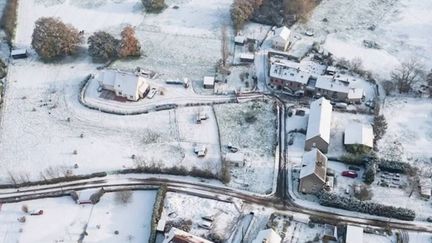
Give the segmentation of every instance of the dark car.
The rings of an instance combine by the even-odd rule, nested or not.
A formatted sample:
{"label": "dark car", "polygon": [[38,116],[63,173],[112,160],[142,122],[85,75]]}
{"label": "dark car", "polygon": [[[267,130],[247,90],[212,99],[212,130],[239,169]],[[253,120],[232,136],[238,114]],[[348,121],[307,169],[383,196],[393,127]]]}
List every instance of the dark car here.
{"label": "dark car", "polygon": [[359,175],[354,171],[343,171],[342,174],[342,176],[353,178],[355,178]]}
{"label": "dark car", "polygon": [[356,171],[360,171],[360,168],[353,166],[349,166],[348,169],[351,170]]}

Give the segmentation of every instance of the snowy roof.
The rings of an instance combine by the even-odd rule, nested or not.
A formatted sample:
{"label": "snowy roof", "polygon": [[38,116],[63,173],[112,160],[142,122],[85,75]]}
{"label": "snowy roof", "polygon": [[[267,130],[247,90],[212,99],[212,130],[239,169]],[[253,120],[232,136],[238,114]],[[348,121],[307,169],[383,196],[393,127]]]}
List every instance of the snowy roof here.
{"label": "snowy roof", "polygon": [[18,55],[20,55],[27,54],[27,50],[25,49],[15,49],[11,51],[11,56]]}
{"label": "snowy roof", "polygon": [[243,36],[237,35],[236,37],[235,35],[234,41],[235,43],[239,43],[243,44],[245,42],[246,38],[247,37]]}
{"label": "snowy roof", "polygon": [[323,97],[311,103],[310,108],[306,138],[306,140],[310,139],[314,137],[319,136],[325,141],[329,144],[330,136],[330,127],[331,123],[332,105],[329,103],[331,102]]}
{"label": "snowy roof", "polygon": [[282,239],[281,238],[273,229],[268,229],[260,231],[255,239],[252,243],[264,243],[262,242],[269,243],[280,243]]}
{"label": "snowy roof", "polygon": [[326,70],[329,72],[336,72],[337,70],[338,69],[334,66],[328,66]]}
{"label": "snowy roof", "polygon": [[352,100],[353,99],[362,99],[364,95],[364,90],[361,88],[353,88],[349,89],[348,95],[348,99]]}
{"label": "snowy roof", "polygon": [[373,146],[373,139],[374,137],[372,127],[371,125],[367,125],[358,123],[351,123],[345,128],[344,137],[344,143],[345,145],[349,145],[358,144],[365,145],[372,148]]}
{"label": "snowy roof", "polygon": [[430,197],[432,194],[432,182],[430,178],[421,178],[419,182],[420,188],[420,193],[422,196],[426,196]]}
{"label": "snowy roof", "polygon": [[240,59],[248,59],[253,60],[255,56],[253,53],[241,53],[240,55]]}
{"label": "snowy roof", "polygon": [[144,77],[131,73],[123,72],[115,70],[106,70],[101,73],[100,81],[105,85],[113,86],[115,90],[118,90],[125,94],[130,95],[135,95],[139,90],[141,93],[149,86]]}
{"label": "snowy roof", "polygon": [[302,166],[300,173],[300,178],[303,178],[312,174],[314,174],[324,182],[326,181],[327,159],[328,158],[317,149],[315,148],[310,151],[304,153],[303,158]]}
{"label": "snowy roof", "polygon": [[311,75],[309,73],[305,72],[299,70],[299,68],[296,69],[283,64],[278,63],[274,62],[276,63],[272,63],[270,70],[270,77],[288,81],[295,82],[303,84],[307,84],[308,80],[309,80]]}
{"label": "snowy roof", "polygon": [[215,79],[214,77],[209,76],[205,76],[203,82],[204,80],[204,85],[214,85]]}
{"label": "snowy roof", "polygon": [[361,227],[351,225],[347,225],[346,236],[346,243],[363,243],[363,228]]}
{"label": "snowy roof", "polygon": [[317,88],[336,92],[340,93],[344,93],[348,94],[349,90],[350,90],[349,85],[349,83],[343,82],[334,78],[333,76],[324,75],[322,76],[318,76],[315,86]]}
{"label": "snowy roof", "polygon": [[276,38],[280,38],[286,41],[288,41],[291,31],[286,27],[284,25],[283,27],[277,28],[275,31],[275,36]]}
{"label": "snowy roof", "polygon": [[212,243],[212,242],[197,236],[191,234],[179,229],[172,227],[170,231],[169,232],[165,234],[165,238],[163,242],[162,243],[178,242],[197,243]]}

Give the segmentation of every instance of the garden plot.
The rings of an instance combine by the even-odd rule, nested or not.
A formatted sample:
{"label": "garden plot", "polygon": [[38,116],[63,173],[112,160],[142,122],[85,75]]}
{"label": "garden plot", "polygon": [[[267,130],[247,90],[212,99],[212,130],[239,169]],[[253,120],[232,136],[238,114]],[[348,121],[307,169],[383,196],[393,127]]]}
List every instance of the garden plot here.
{"label": "garden plot", "polygon": [[[98,204],[94,205],[78,205],[69,197],[41,199],[10,204],[3,204],[0,214],[0,237],[5,242],[77,242],[86,224],[88,224],[87,231],[88,235],[85,238],[84,242],[147,242],[149,238],[152,213],[156,192],[154,191],[134,191],[128,203],[124,203],[116,199],[115,193],[106,193]],[[36,210],[43,210],[43,215],[33,216],[24,213],[21,209],[23,205],[28,205],[29,211]],[[16,220],[22,216],[26,216],[26,223],[21,223]],[[118,234],[114,233],[118,230]]]}
{"label": "garden plot", "polygon": [[[194,235],[200,236],[204,238],[208,238],[210,234],[216,236],[220,237],[220,239],[226,239],[230,236],[231,230],[236,222],[240,214],[237,210],[237,206],[232,203],[223,202],[209,199],[205,199],[194,196],[183,194],[168,192],[165,199],[162,216],[166,221],[165,232],[169,231],[171,226],[183,229]],[[203,219],[202,216],[214,219],[211,221]],[[207,225],[208,229],[202,227],[203,225]]]}
{"label": "garden plot", "polygon": [[274,154],[277,135],[276,134],[276,117],[274,103],[266,99],[264,102],[250,102],[237,104],[219,105],[214,106],[218,123],[221,139],[221,143],[224,153],[228,153],[228,146],[229,144],[238,149],[238,153],[242,153],[245,158],[245,165],[238,167],[230,166],[232,176],[230,185],[234,187],[261,193],[271,193],[275,170],[275,158]]}
{"label": "garden plot", "polygon": [[386,159],[407,161],[418,167],[422,167],[431,163],[432,151],[425,148],[430,148],[432,144],[432,108],[430,100],[417,98],[392,98],[390,97],[385,100],[382,110],[388,124],[387,130],[382,139],[378,141],[379,155]]}

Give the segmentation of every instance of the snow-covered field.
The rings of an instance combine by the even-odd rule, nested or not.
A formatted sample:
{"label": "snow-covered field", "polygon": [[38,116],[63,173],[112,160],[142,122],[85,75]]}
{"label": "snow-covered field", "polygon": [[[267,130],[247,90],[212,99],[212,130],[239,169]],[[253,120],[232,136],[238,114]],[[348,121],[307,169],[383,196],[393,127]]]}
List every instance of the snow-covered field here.
{"label": "snow-covered field", "polygon": [[[96,65],[83,55],[54,64],[43,64],[34,53],[27,60],[14,60],[10,66],[5,101],[2,107],[0,141],[0,180],[6,183],[9,179],[9,173],[16,177],[34,180],[41,179],[42,175],[59,176],[66,174],[78,174],[134,167],[148,161],[164,167],[181,166],[189,169],[195,166],[200,169],[217,172],[220,168],[220,155],[215,120],[210,109],[204,107],[210,118],[199,126],[193,123],[196,108],[187,108],[174,111],[163,111],[145,115],[127,116],[110,115],[87,109],[78,103],[79,85],[87,75],[96,72]],[[205,67],[212,67],[217,58],[212,55],[206,60],[190,57],[212,52],[197,48],[198,41],[205,47],[218,49],[220,45],[219,40],[213,47],[205,38],[218,38],[211,34],[219,33],[220,20],[227,17],[224,10],[230,2],[215,1],[215,4],[201,4],[197,1],[169,1],[170,5],[178,5],[180,9],[167,9],[160,17],[144,14],[140,3],[132,0],[112,1],[33,0],[20,2],[18,10],[18,20],[15,42],[16,46],[29,48],[35,20],[42,16],[55,16],[85,32],[86,37],[94,31],[105,30],[120,32],[121,27],[127,24],[137,26],[137,34],[143,43],[145,56],[140,59],[171,71],[175,65],[177,70],[186,76],[187,69],[207,73]],[[152,41],[153,35],[142,32],[140,26],[148,28],[152,26],[166,26],[162,35],[158,30],[160,40],[154,40],[153,45],[162,48],[169,53],[169,60],[174,61],[171,66],[163,62],[162,51],[154,49],[145,42]],[[192,149],[195,144],[207,145],[208,153],[205,159],[197,159]],[[214,13],[204,20],[196,23],[190,17],[191,11],[196,15]],[[166,39],[184,38],[182,42],[174,43],[168,48],[161,44]],[[181,65],[186,60],[195,62],[187,64],[194,67],[189,69]],[[124,63],[135,69],[138,60]],[[176,59],[182,51],[192,55]],[[178,25],[188,26],[186,30],[175,29]],[[186,50],[183,41],[189,45],[191,50]],[[177,97],[178,92],[165,91]],[[184,36],[187,32],[194,36]],[[189,95],[182,91],[181,96]],[[192,49],[198,53],[190,53]]]}
{"label": "snow-covered field", "polygon": [[[209,234],[214,234],[219,236],[223,239],[227,239],[230,235],[232,229],[236,222],[240,214],[239,209],[242,205],[236,205],[233,203],[228,203],[209,199],[205,199],[194,196],[176,193],[168,192],[165,199],[162,215],[166,220],[167,225],[174,224],[182,222],[186,225],[190,225],[190,233],[206,238],[208,238]],[[202,217],[213,217],[214,219],[209,230],[198,226],[206,221]],[[186,222],[190,220],[190,224]]]}
{"label": "snow-covered field", "polygon": [[[222,150],[228,152],[226,146],[230,143],[235,147],[239,148],[239,153],[245,154],[246,163],[244,167],[231,167],[231,172],[232,176],[230,185],[234,187],[261,193],[270,193],[272,189],[275,167],[274,147],[276,139],[276,115],[274,111],[274,104],[270,101],[264,102],[250,102],[237,104],[217,105],[214,107],[220,131]],[[250,120],[246,121],[248,116]]]}
{"label": "snow-covered field", "polygon": [[[351,59],[358,57],[362,59],[366,69],[373,71],[381,77],[386,78],[393,67],[414,57],[430,66],[432,63],[429,57],[432,51],[430,47],[432,29],[430,12],[432,8],[432,2],[425,0],[366,0],[362,1],[338,0],[325,0],[315,9],[307,24],[299,24],[294,27],[297,31],[302,32],[307,29],[312,29],[318,39],[325,40],[324,47],[339,57]],[[363,46],[363,40],[374,41],[380,45],[382,49],[368,49]]]}
{"label": "snow-covered field", "polygon": [[429,149],[432,145],[432,107],[430,99],[410,98],[388,97],[385,101],[382,110],[388,124],[387,130],[384,136],[378,143],[379,155],[385,158],[399,160],[407,161],[421,167],[422,165],[431,163],[432,155],[432,151]]}
{"label": "snow-covered field", "polygon": [[[150,234],[150,224],[156,191],[134,191],[130,202],[125,204],[115,199],[115,193],[106,193],[98,204],[94,205],[77,205],[70,197],[66,197],[42,199],[10,204],[3,204],[0,213],[0,238],[5,242],[77,242],[84,228],[85,224],[88,224],[87,231],[88,235],[85,238],[84,242],[147,242]],[[31,216],[24,213],[21,209],[23,205],[27,205],[30,211],[35,210],[43,210],[43,215],[37,216]],[[26,215],[26,222],[21,224],[17,219]],[[113,232],[118,230],[118,236]]]}

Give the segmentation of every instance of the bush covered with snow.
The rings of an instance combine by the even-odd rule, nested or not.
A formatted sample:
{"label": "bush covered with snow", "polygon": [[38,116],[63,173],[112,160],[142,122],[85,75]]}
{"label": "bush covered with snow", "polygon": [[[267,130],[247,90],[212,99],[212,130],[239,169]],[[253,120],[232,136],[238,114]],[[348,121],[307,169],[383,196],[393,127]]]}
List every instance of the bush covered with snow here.
{"label": "bush covered with snow", "polygon": [[374,215],[394,218],[402,220],[413,221],[416,215],[414,211],[410,209],[400,207],[388,206],[372,202],[367,202],[359,200],[353,197],[346,197],[333,193],[328,192],[322,189],[318,195],[320,205],[334,207],[357,212],[366,213]]}
{"label": "bush covered with snow", "polygon": [[379,169],[383,171],[387,171],[393,173],[401,173],[405,174],[409,173],[412,169],[411,165],[407,163],[399,161],[381,160],[380,160],[378,164]]}

